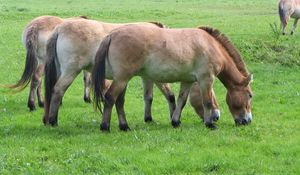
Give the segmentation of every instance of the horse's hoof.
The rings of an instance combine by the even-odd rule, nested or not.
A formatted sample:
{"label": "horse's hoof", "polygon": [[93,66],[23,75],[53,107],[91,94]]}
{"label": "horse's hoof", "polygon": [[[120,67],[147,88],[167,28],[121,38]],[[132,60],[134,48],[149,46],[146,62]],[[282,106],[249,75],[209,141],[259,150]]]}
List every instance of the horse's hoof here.
{"label": "horse's hoof", "polygon": [[49,123],[49,122],[44,115],[43,119],[43,123],[46,127]]}
{"label": "horse's hoof", "polygon": [[174,128],[178,128],[180,126],[181,122],[179,121],[173,121],[173,119],[171,123]]}
{"label": "horse's hoof", "polygon": [[214,123],[208,122],[206,122],[205,125],[206,127],[212,130],[218,129],[217,128],[217,127]]}
{"label": "horse's hoof", "polygon": [[125,131],[130,131],[130,129],[128,125],[129,124],[120,124],[119,126],[120,130]]}
{"label": "horse's hoof", "polygon": [[282,35],[286,35],[283,31]]}
{"label": "horse's hoof", "polygon": [[30,111],[31,112],[36,110],[35,104],[33,103],[28,103],[28,107]]}
{"label": "horse's hoof", "polygon": [[44,102],[38,102],[39,107],[43,108],[44,106]]}
{"label": "horse's hoof", "polygon": [[110,131],[110,127],[109,124],[103,123],[101,123],[100,128],[101,131],[105,132],[109,132]]}
{"label": "horse's hoof", "polygon": [[144,119],[145,122],[148,123],[153,121],[151,114],[150,116],[145,116]]}
{"label": "horse's hoof", "polygon": [[88,97],[84,96],[84,101],[87,103],[91,103],[91,101],[90,97]]}
{"label": "horse's hoof", "polygon": [[295,33],[292,31],[291,34],[292,35]]}
{"label": "horse's hoof", "polygon": [[54,127],[58,126],[57,119],[53,118],[55,117],[50,117],[49,120],[49,124],[53,127]]}

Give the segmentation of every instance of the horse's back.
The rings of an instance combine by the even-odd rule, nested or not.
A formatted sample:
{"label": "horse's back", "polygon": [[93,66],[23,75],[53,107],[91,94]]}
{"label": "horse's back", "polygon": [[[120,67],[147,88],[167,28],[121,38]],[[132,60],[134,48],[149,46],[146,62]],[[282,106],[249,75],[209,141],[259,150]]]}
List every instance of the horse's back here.
{"label": "horse's back", "polygon": [[109,59],[115,59],[115,62],[122,62],[124,68],[133,68],[137,70],[135,74],[162,82],[172,82],[179,81],[183,76],[186,81],[195,81],[197,72],[191,71],[196,67],[207,67],[208,62],[208,58],[203,54],[209,50],[208,41],[214,42],[214,40],[205,32],[199,29],[163,29],[156,27],[146,25],[127,25],[116,30],[111,33],[111,45],[109,55]]}

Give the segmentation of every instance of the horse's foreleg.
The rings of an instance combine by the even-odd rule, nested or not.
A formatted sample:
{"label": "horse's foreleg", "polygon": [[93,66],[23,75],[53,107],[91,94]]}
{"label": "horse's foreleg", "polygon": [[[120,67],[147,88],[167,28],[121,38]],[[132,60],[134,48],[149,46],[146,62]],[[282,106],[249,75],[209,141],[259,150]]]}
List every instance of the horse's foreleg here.
{"label": "horse's foreleg", "polygon": [[119,128],[124,131],[129,130],[128,124],[126,120],[126,114],[125,116],[124,106],[125,100],[126,86],[124,89],[118,97],[116,101],[116,108],[118,116],[119,122]]}
{"label": "horse's foreleg", "polygon": [[181,113],[186,103],[189,92],[192,84],[181,83],[180,90],[178,97],[177,104],[176,108],[172,116],[172,123],[173,127],[178,127],[180,125],[180,121]]}
{"label": "horse's foreleg", "polygon": [[49,108],[49,122],[52,126],[56,126],[58,121],[58,112],[60,105],[62,101],[62,98],[66,91],[78,74],[79,73],[75,73],[73,74],[63,75],[59,77],[59,78],[56,84],[55,84]]}
{"label": "horse's foreleg", "polygon": [[299,18],[296,18],[293,25],[291,32],[291,35],[293,35],[297,26],[297,25]]}
{"label": "horse's foreleg", "polygon": [[[126,81],[122,81],[114,80],[113,82],[106,93],[105,92],[104,107],[102,121],[100,126],[100,130],[105,131],[109,131],[110,129],[110,124],[112,108],[116,101],[117,97],[121,94],[125,87],[126,87],[127,83]],[[128,127],[126,129],[124,124],[122,129],[124,130],[128,130],[130,128]]]}
{"label": "horse's foreleg", "polygon": [[84,78],[83,76],[84,84],[84,101],[87,103],[91,103],[90,94],[91,79],[91,75],[88,71],[84,71]]}
{"label": "horse's foreleg", "polygon": [[143,83],[144,97],[144,121],[147,122],[151,122],[153,120],[152,117],[151,111],[153,96],[153,82],[150,80],[149,80],[142,78]]}
{"label": "horse's foreleg", "polygon": [[[204,111],[202,101],[203,101],[202,98],[198,84],[194,83],[192,87],[189,95],[190,103],[198,115],[203,121],[204,119]],[[212,91],[212,116],[211,116],[213,121],[215,121],[219,120],[220,116],[220,112],[219,108],[215,95],[213,88]]]}
{"label": "horse's foreleg", "polygon": [[157,87],[158,87],[165,97],[167,101],[169,106],[170,118],[172,118],[172,116],[176,107],[175,96],[170,87],[169,84],[165,83],[155,83]]}
{"label": "horse's foreleg", "polygon": [[212,87],[213,83],[213,77],[211,76],[207,76],[209,77],[201,78],[201,81],[198,81],[202,98],[203,109],[204,113],[204,121],[205,125],[209,128],[214,129],[216,128],[215,124],[213,122],[212,112],[213,106],[213,97],[212,99],[213,93]]}
{"label": "horse's foreleg", "polygon": [[189,100],[191,105],[194,109],[198,116],[203,120],[204,120],[204,111],[202,103],[202,98],[199,87],[197,83],[194,83],[191,88],[189,95]]}

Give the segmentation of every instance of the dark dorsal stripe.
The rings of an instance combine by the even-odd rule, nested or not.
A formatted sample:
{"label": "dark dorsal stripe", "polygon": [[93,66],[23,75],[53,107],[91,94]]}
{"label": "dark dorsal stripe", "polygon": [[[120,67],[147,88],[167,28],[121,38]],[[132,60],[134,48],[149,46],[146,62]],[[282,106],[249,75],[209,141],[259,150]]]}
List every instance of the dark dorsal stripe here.
{"label": "dark dorsal stripe", "polygon": [[216,39],[225,49],[231,57],[233,60],[236,66],[242,75],[243,74],[246,78],[249,74],[248,71],[246,68],[246,66],[239,52],[238,51],[229,39],[229,38],[220,32],[219,30],[205,26],[201,27],[198,28],[201,29],[205,31]]}

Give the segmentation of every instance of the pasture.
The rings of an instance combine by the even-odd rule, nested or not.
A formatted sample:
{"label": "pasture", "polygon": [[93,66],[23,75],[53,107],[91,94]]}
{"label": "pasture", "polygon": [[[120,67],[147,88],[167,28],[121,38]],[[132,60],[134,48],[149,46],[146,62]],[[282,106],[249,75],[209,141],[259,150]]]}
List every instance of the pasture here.
{"label": "pasture", "polygon": [[[24,67],[25,51],[21,43],[22,30],[33,18],[43,15],[54,15],[64,17],[85,15],[92,19],[113,22],[159,21],[173,28],[192,27],[206,25],[217,28],[228,36],[240,51],[249,69],[254,74],[253,93],[253,121],[249,126],[236,127],[225,101],[226,90],[217,78],[214,85],[221,111],[221,118],[218,122],[218,129],[213,131],[206,128],[188,103],[183,111],[180,128],[174,129],[171,125],[166,101],[157,88],[155,88],[152,113],[155,122],[146,125],[143,120],[143,100],[142,83],[138,77],[131,80],[126,95],[125,109],[131,131],[123,132],[118,130],[116,111],[113,112],[110,133],[103,133],[99,130],[100,114],[95,112],[92,104],[83,103],[83,87],[82,74],[77,78],[65,95],[59,114],[59,126],[54,128],[43,126],[42,121],[43,108],[30,113],[27,107],[28,88],[19,93],[13,94],[0,87],[0,174],[249,174],[300,174],[300,40],[300,29],[296,30],[294,36],[282,36],[277,33],[279,26],[279,18],[277,12],[277,1],[269,0],[192,0],[168,0],[162,1],[130,0],[119,1],[115,0],[91,1],[70,0],[66,1],[54,0],[50,2],[45,0],[0,0],[0,84],[13,84],[20,78]],[[177,95],[179,85],[175,84],[171,86]],[[277,26],[274,31],[270,25]],[[290,20],[289,28],[293,25]]]}

